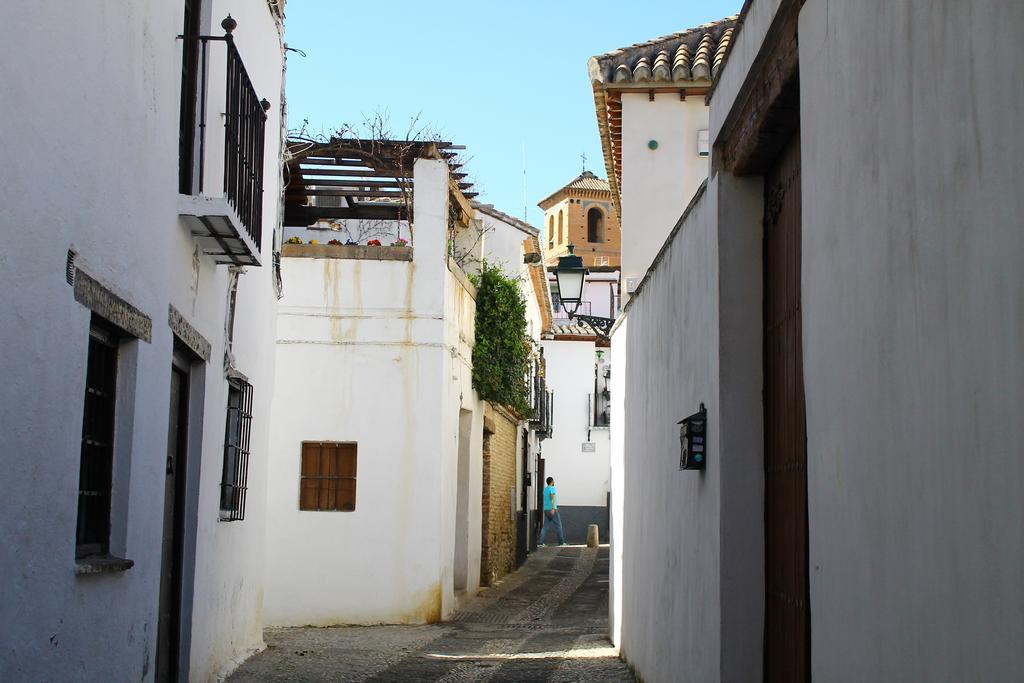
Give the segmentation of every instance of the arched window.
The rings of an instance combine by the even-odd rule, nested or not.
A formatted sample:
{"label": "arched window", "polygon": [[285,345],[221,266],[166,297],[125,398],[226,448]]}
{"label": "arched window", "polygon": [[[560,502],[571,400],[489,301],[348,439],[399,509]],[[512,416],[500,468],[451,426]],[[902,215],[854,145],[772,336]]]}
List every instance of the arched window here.
{"label": "arched window", "polygon": [[554,237],[554,216],[549,216],[548,225],[548,241],[553,243]]}
{"label": "arched window", "polygon": [[558,229],[557,233],[558,239],[557,241],[560,245],[563,241],[563,212],[560,210],[558,214]]}
{"label": "arched window", "polygon": [[588,242],[605,242],[604,219],[603,213],[596,207],[588,210],[587,214]]}

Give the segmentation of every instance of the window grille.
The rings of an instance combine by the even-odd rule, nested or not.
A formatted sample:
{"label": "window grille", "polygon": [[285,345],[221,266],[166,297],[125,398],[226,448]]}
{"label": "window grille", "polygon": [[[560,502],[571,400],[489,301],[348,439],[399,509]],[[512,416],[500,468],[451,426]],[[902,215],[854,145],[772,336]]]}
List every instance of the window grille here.
{"label": "window grille", "polygon": [[356,483],[357,443],[348,443],[307,441],[302,443],[299,510],[312,511],[354,511],[356,499]]}
{"label": "window grille", "polygon": [[230,378],[229,384],[226,425],[224,458],[221,488],[221,519],[227,521],[244,520],[245,509],[252,414],[252,385],[240,378]]}
{"label": "window grille", "polygon": [[76,537],[76,557],[109,554],[111,497],[118,349],[117,335],[95,318],[90,328],[80,456],[80,472]]}

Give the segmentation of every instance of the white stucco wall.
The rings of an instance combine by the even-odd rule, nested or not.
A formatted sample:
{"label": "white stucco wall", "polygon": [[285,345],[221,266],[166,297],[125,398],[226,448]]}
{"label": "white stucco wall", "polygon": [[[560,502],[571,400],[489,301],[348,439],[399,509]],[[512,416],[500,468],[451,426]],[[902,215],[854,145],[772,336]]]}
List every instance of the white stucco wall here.
{"label": "white stucco wall", "polygon": [[[471,385],[471,354],[475,305],[471,294],[448,269],[443,229],[447,215],[447,170],[442,161],[417,161],[414,188],[417,235],[413,262],[284,258],[285,293],[278,321],[278,391],[275,397],[270,486],[268,501],[266,618],[269,625],[419,623],[439,620],[455,607],[453,580],[456,542],[460,542],[469,595],[479,586],[482,476],[482,408]],[[300,448],[304,440],[358,442],[356,510],[352,512],[298,511]],[[471,411],[466,524],[456,525],[460,410]]]}
{"label": "white stucco wall", "polygon": [[[628,326],[619,330],[612,348],[623,337],[629,353],[625,388],[623,491],[624,503],[621,531],[621,652],[647,681],[710,681],[719,679],[719,579],[720,425],[717,378],[718,312],[717,234],[714,195],[704,194],[660,264],[627,311]],[[709,412],[707,469],[703,472],[679,470],[679,420],[697,410],[703,401]]]}
{"label": "white stucco wall", "polygon": [[1024,6],[1014,2],[851,5],[808,0],[799,20],[803,183],[803,322],[807,424],[813,677],[817,680],[1015,680],[1024,668],[1024,574],[1024,494],[1024,408],[1024,267],[1022,90],[999,85],[1024,82],[1024,67],[1014,46],[1024,26]]}
{"label": "white stucco wall", "polygon": [[[609,487],[609,438],[607,429],[592,429],[588,437],[588,418],[589,398],[594,389],[595,344],[591,341],[547,341],[542,341],[547,367],[546,379],[548,388],[554,391],[554,435],[544,441],[542,450],[545,461],[545,477],[554,476],[558,492],[559,506],[606,506]],[[583,442],[595,443],[595,452],[581,452]]]}
{"label": "white stucco wall", "polygon": [[[703,97],[691,97],[682,102],[676,94],[659,92],[651,102],[647,92],[637,93],[627,92],[622,95],[622,161],[621,200],[622,212],[621,258],[624,295],[626,278],[641,278],[658,252],[670,230],[707,174],[708,159],[697,154],[698,131],[708,128],[708,113]],[[649,149],[648,144],[651,140],[658,141],[657,149]]]}
{"label": "white stucco wall", "polygon": [[623,541],[625,510],[624,494],[625,490],[624,468],[625,464],[625,397],[627,382],[629,357],[628,348],[628,318],[622,318],[613,331],[610,350],[612,374],[609,386],[611,393],[611,423],[609,431],[609,480],[610,498],[609,523],[610,560],[609,569],[609,636],[615,646],[621,645],[623,592]]}
{"label": "white stucco wall", "polygon": [[508,273],[517,274],[524,270],[523,257],[523,242],[531,236],[516,227],[496,217],[478,210],[475,217],[481,221],[484,231],[482,243],[484,258],[489,262],[500,267]]}
{"label": "white stucco wall", "polygon": [[[172,334],[167,324],[168,305],[173,303],[212,345],[211,361],[193,373],[187,545],[187,563],[195,562],[195,577],[186,569],[186,600],[191,611],[191,677],[210,681],[262,645],[260,614],[264,469],[273,371],[272,338],[275,304],[270,268],[251,268],[240,279],[235,327],[235,364],[254,383],[254,411],[246,520],[218,523],[227,385],[222,375],[227,269],[194,252],[195,242],[177,216],[178,127],[182,6],[131,1],[84,5],[50,2],[25,4],[4,14],[9,34],[0,50],[0,79],[6,92],[0,104],[5,158],[18,161],[0,167],[4,238],[13,247],[0,256],[0,279],[8,296],[0,312],[0,342],[11,357],[0,399],[7,493],[0,507],[0,520],[7,540],[0,567],[7,579],[0,589],[0,622],[5,624],[0,671],[3,680],[153,680],[156,643]],[[114,475],[127,485],[114,501],[115,549],[136,562],[132,569],[114,574],[76,577],[74,555],[82,412],[90,311],[76,302],[63,274],[67,249],[78,251],[78,266],[152,319],[152,343],[131,340],[121,347],[116,441],[130,453],[130,465]],[[270,253],[277,214],[281,63],[278,28],[265,2],[230,9],[238,21],[237,44],[258,93],[273,103],[267,123],[263,241],[265,257]],[[213,2],[210,11],[219,24],[228,3]],[[215,166],[220,147],[207,147],[207,160]],[[211,58],[219,63],[224,53],[213,48]]]}
{"label": "white stucco wall", "polygon": [[[817,680],[1013,680],[1019,676],[1024,617],[1010,606],[1024,603],[1019,573],[1024,556],[1019,520],[1023,518],[1020,409],[1024,377],[1018,360],[1024,308],[1022,212],[1020,164],[1024,143],[1013,113],[1024,109],[1019,92],[978,85],[1021,81],[1021,66],[1001,49],[1024,24],[1024,9],[1005,4],[990,12],[952,2],[922,8],[845,6],[809,0],[800,14],[804,373],[807,401],[812,677]],[[628,351],[622,455],[613,444],[613,501],[621,469],[626,498],[621,516],[613,502],[612,631],[621,628],[622,652],[646,680],[755,680],[760,674],[763,587],[760,311],[761,178],[715,177],[619,326],[612,346],[617,377]],[[685,392],[704,382],[687,367],[692,355],[717,368],[709,388],[710,448],[705,491],[665,493],[659,451],[677,457],[678,444],[650,436],[666,418],[663,406],[685,404]],[[714,139],[772,20],[777,1],[753,2],[710,106]],[[714,200],[717,239],[700,243],[702,216]],[[963,96],[950,98],[945,73],[968,69]],[[717,342],[699,331],[705,324],[718,327]],[[711,307],[710,317],[693,304],[698,297]],[[677,525],[660,528],[666,509]],[[851,83],[885,83],[865,91]],[[705,594],[718,593],[717,614]],[[687,629],[699,629],[704,637],[694,642]]]}

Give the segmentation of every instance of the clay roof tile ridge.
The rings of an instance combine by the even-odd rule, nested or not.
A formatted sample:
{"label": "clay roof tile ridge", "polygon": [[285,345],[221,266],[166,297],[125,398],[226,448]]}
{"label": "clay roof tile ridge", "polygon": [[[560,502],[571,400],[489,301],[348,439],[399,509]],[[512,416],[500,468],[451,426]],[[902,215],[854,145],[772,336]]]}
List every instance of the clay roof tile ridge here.
{"label": "clay roof tile ridge", "polygon": [[636,82],[646,82],[651,81],[653,76],[649,61],[646,57],[641,57],[637,62],[633,72],[633,80]]}
{"label": "clay roof tile ridge", "polygon": [[668,50],[662,50],[656,55],[652,72],[655,81],[672,81],[672,73]]}
{"label": "clay roof tile ridge", "polygon": [[684,80],[688,80],[692,77],[690,72],[691,61],[688,47],[685,43],[681,43],[675,53],[672,66],[673,80],[679,81]]}

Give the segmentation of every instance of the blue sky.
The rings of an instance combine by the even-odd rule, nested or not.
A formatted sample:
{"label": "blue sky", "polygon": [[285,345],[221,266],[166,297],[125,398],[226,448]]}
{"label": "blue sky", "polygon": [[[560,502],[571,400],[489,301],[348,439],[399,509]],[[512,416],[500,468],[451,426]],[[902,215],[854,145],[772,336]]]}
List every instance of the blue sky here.
{"label": "blue sky", "polygon": [[527,175],[526,200],[529,222],[540,226],[541,214],[535,203],[580,173],[585,152],[587,169],[605,177],[587,68],[588,57],[737,13],[743,0],[723,0],[638,2],[597,0],[579,2],[522,0],[465,2],[394,0],[390,1],[292,0],[287,4],[286,39],[290,47],[304,50],[306,58],[289,52],[287,87],[290,127],[298,128],[306,118],[312,132],[331,132],[343,124],[358,125],[379,111],[388,113],[393,134],[403,134],[414,116],[455,143],[466,145],[467,169],[481,194],[478,198],[522,219],[524,208],[523,169],[524,143]]}

